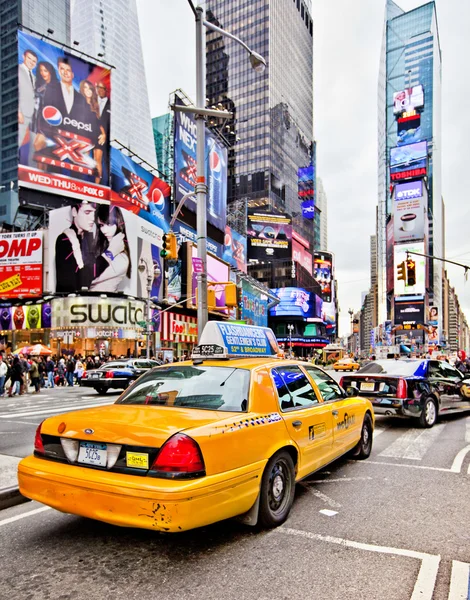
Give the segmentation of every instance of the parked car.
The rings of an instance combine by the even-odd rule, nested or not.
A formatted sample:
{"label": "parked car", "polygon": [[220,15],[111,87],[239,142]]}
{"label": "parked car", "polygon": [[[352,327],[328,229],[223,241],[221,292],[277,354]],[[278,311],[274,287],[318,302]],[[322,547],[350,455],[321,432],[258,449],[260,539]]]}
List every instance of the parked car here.
{"label": "parked car", "polygon": [[160,365],[159,361],[143,359],[130,359],[119,361],[113,361],[105,363],[99,368],[91,370],[85,372],[81,380],[81,386],[94,388],[98,394],[104,394],[110,389],[125,389],[135,380],[148,370]]}
{"label": "parked car", "polygon": [[351,358],[344,358],[332,364],[335,371],[356,371],[360,369],[360,364]]}
{"label": "parked car", "polygon": [[340,383],[344,388],[353,387],[356,394],[371,399],[375,414],[415,418],[422,427],[433,427],[441,414],[470,410],[470,376],[463,375],[460,371],[445,361],[433,360],[407,359],[399,360],[387,359],[370,362],[360,369],[357,374],[342,376]]}

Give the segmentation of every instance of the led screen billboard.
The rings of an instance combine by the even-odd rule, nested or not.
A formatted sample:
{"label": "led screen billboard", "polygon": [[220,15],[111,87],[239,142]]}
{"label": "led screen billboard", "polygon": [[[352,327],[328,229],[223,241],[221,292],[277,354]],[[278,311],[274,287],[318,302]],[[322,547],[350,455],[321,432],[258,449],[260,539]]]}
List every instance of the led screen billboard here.
{"label": "led screen billboard", "polygon": [[424,193],[425,187],[421,179],[416,181],[410,182],[395,185],[394,193],[393,214],[394,220],[394,239],[395,243],[400,243],[411,240],[418,240],[424,238],[425,224],[425,202]]}
{"label": "led screen billboard", "polygon": [[408,170],[426,168],[427,164],[427,141],[402,146],[398,146],[391,149],[390,154],[390,173],[401,173]]}
{"label": "led screen billboard", "polygon": [[400,146],[420,142],[422,139],[421,124],[421,118],[419,114],[407,117],[399,118],[397,122],[397,146]]}
{"label": "led screen billboard", "polygon": [[4,298],[35,297],[42,295],[43,283],[43,231],[34,231],[26,232],[4,233],[0,234],[0,296]]}
{"label": "led screen billboard", "polygon": [[[208,188],[207,203],[207,221],[222,231],[225,231],[226,219],[227,187],[227,149],[213,134],[206,130],[205,141],[205,158],[206,166],[205,175]],[[187,114],[175,111],[174,155],[175,171],[175,201],[177,205],[184,195],[190,192],[194,192],[196,181],[196,154],[197,150],[196,131],[196,121]],[[191,198],[185,201],[185,208],[195,212],[197,208],[196,201]]]}
{"label": "led screen billboard", "polygon": [[75,198],[92,198],[103,201],[109,199],[109,159],[111,84],[110,69],[99,66],[67,53],[61,48],[19,30],[18,35],[18,90],[19,94],[18,117],[18,135],[19,155],[18,178],[21,186]]}
{"label": "led screen billboard", "polygon": [[333,258],[331,253],[315,252],[314,257],[313,276],[316,282],[321,286],[322,298],[324,302],[331,302],[333,296],[332,292],[333,266]]}
{"label": "led screen billboard", "polygon": [[311,276],[313,272],[313,258],[311,253],[307,251],[305,247],[293,238],[292,243],[292,259],[304,267]]}
{"label": "led screen billboard", "polygon": [[409,286],[407,280],[398,280],[398,266],[404,261],[406,265],[407,255],[407,251],[423,254],[425,249],[424,242],[416,242],[412,243],[407,243],[394,246],[394,293],[395,297],[405,295],[425,295],[426,271],[426,257],[414,255],[409,255],[411,259],[415,262],[415,277],[416,283]]}
{"label": "led screen billboard", "polygon": [[241,301],[240,305],[241,313],[241,319],[245,321],[246,324],[258,326],[268,326],[268,301],[266,297],[261,294],[259,290],[254,287],[246,280],[242,280]]}
{"label": "led screen billboard", "polygon": [[316,317],[321,318],[322,304],[321,299],[314,293],[301,288],[291,287],[271,289],[271,291],[280,299],[280,303],[269,309],[269,315],[273,317],[295,317],[312,318]]}
{"label": "led screen billboard", "polygon": [[[187,243],[187,288],[188,300],[187,304],[188,308],[196,309],[197,273],[194,267],[195,263],[193,259],[198,257],[197,251],[197,247],[191,243]],[[229,282],[230,270],[229,265],[208,253],[207,256],[207,282]],[[221,286],[216,288],[216,306],[220,307],[225,305],[225,288]],[[216,311],[220,314],[226,314],[227,310]]]}
{"label": "led screen billboard", "polygon": [[225,230],[223,260],[229,263],[233,267],[246,273],[247,271],[247,241],[245,236],[243,236],[233,229],[226,225]]}
{"label": "led screen billboard", "polygon": [[422,85],[417,85],[395,93],[394,92],[393,99],[394,114],[399,115],[404,112],[408,112],[419,109],[424,108],[424,91]]}
{"label": "led screen billboard", "polygon": [[4,331],[15,330],[26,330],[46,328],[51,328],[51,303],[45,303],[41,305],[28,305],[4,306],[0,308],[0,329]]}
{"label": "led screen billboard", "polygon": [[394,309],[394,321],[395,325],[402,325],[412,327],[416,327],[418,323],[423,324],[425,311],[424,308],[424,297],[420,297],[403,301],[395,300]]}
{"label": "led screen billboard", "polygon": [[315,205],[313,200],[306,200],[301,203],[302,215],[305,219],[313,220],[315,216]]}
{"label": "led screen billboard", "polygon": [[83,293],[88,291],[121,293],[139,297],[147,297],[147,275],[152,279],[151,296],[160,296],[163,268],[160,252],[162,245],[163,230],[132,213],[117,206],[89,203],[83,203],[54,210],[49,213],[49,280],[47,289],[60,293]]}
{"label": "led screen billboard", "polygon": [[248,258],[260,260],[279,259],[290,260],[292,257],[292,228],[290,215],[282,214],[278,214],[259,212],[253,212],[248,214],[247,236],[248,248]]}
{"label": "led screen billboard", "polygon": [[116,148],[111,147],[111,203],[132,212],[147,221],[161,228],[165,233],[169,231],[170,211],[170,200],[171,190],[168,184],[152,174]]}

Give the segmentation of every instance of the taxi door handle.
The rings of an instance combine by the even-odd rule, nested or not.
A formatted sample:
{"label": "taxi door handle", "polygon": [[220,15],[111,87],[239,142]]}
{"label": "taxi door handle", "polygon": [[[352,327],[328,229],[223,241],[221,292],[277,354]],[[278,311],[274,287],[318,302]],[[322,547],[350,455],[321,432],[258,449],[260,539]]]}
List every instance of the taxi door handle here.
{"label": "taxi door handle", "polygon": [[337,415],[338,417],[338,410],[333,410],[332,413],[332,415],[336,417]]}
{"label": "taxi door handle", "polygon": [[302,423],[302,421],[298,420],[294,421],[293,420],[292,425],[293,427],[297,428],[301,427]]}

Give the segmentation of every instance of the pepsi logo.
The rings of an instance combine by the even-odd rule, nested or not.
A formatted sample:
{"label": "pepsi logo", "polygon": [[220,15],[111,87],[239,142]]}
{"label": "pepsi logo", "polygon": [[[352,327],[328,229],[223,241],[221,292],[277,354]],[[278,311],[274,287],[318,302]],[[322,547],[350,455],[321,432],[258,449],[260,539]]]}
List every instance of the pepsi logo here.
{"label": "pepsi logo", "polygon": [[157,188],[154,188],[152,192],[152,201],[161,212],[164,209],[165,205],[165,198],[161,190]]}
{"label": "pepsi logo", "polygon": [[222,166],[220,158],[217,152],[215,151],[211,151],[209,159],[209,162],[211,171],[215,174],[220,174],[222,169]]}
{"label": "pepsi logo", "polygon": [[43,108],[42,114],[44,119],[48,124],[53,126],[57,126],[61,125],[62,121],[62,114],[58,109],[50,105]]}

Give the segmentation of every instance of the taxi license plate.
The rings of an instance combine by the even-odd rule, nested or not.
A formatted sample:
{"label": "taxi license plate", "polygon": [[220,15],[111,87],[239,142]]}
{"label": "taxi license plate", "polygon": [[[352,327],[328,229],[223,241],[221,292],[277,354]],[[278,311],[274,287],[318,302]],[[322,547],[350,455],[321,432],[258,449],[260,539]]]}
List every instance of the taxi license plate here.
{"label": "taxi license plate", "polygon": [[83,464],[87,464],[95,466],[101,466],[105,467],[107,463],[107,444],[84,442],[80,442],[80,445],[78,458],[78,462]]}
{"label": "taxi license plate", "polygon": [[361,391],[374,391],[375,387],[375,384],[372,382],[362,382],[360,386]]}
{"label": "taxi license plate", "polygon": [[99,378],[99,374],[97,373],[93,373],[89,375],[91,376],[89,377],[94,378]]}
{"label": "taxi license plate", "polygon": [[144,453],[130,452],[126,452],[126,466],[144,469],[149,469],[149,459],[148,454]]}

